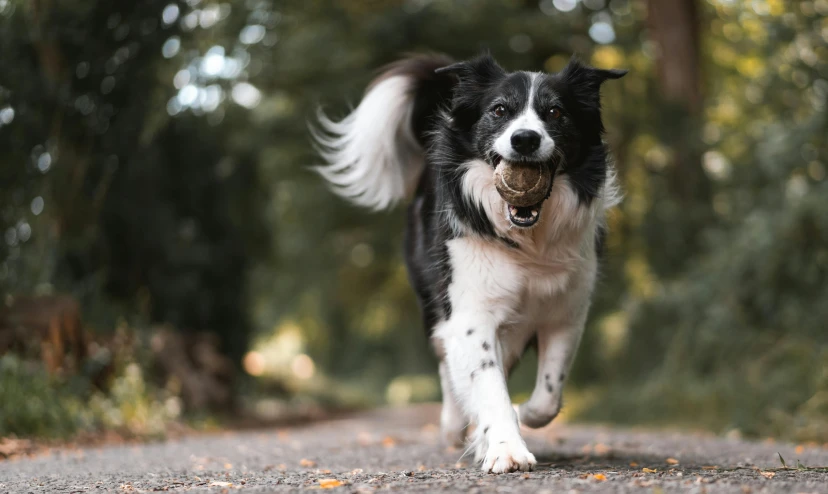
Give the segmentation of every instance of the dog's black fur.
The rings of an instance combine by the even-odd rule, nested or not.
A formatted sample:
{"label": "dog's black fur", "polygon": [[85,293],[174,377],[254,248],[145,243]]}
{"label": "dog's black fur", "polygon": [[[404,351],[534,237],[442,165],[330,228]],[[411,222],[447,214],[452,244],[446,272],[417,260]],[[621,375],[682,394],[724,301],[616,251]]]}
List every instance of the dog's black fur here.
{"label": "dog's black fur", "polygon": [[[446,244],[452,238],[469,233],[486,237],[497,237],[496,233],[481,204],[470,203],[462,189],[463,163],[476,158],[484,159],[494,167],[493,142],[509,122],[508,118],[498,118],[491,112],[495,106],[502,105],[508,113],[524,107],[530,88],[530,75],[525,72],[508,73],[487,54],[472,60],[449,65],[445,57],[415,57],[398,62],[388,74],[408,74],[417,81],[412,125],[418,140],[427,150],[425,168],[421,176],[413,202],[409,205],[405,255],[411,280],[420,301],[426,330],[430,332],[438,321],[449,319],[451,307],[446,291],[451,281],[451,267],[447,261]],[[538,94],[533,103],[537,114],[546,116],[553,107],[560,112],[560,117],[546,119],[547,131],[560,145],[554,166],[567,175],[581,202],[589,204],[599,192],[607,176],[608,156],[603,140],[604,127],[601,119],[599,89],[604,80],[621,78],[627,71],[594,69],[573,58],[560,73],[542,74]],[[519,248],[511,240],[498,238],[513,248]],[[450,227],[458,222],[464,226],[463,232]],[[596,247],[598,251],[604,235],[597,235]]]}

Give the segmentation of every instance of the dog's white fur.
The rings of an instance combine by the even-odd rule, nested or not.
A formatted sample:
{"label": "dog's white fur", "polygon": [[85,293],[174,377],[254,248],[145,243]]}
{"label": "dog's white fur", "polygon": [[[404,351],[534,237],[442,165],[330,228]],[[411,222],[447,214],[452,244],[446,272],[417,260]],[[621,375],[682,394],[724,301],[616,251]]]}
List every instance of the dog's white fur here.
{"label": "dog's white fur", "polygon": [[[447,242],[452,275],[448,291],[452,309],[451,317],[437,325],[433,334],[434,344],[445,352],[440,371],[444,399],[441,423],[445,440],[456,445],[463,440],[468,422],[476,424],[472,447],[484,471],[497,473],[532,469],[536,462],[520,435],[519,422],[532,428],[546,425],[560,412],[562,388],[582,335],[598,268],[594,245],[597,228],[604,221],[605,211],[619,201],[615,176],[610,165],[601,194],[588,205],[579,200],[566,175],[557,175],[549,198],[544,202],[539,223],[531,229],[514,228],[508,218],[507,206],[496,191],[491,166],[482,160],[467,161],[462,188],[468,200],[482,205],[497,234],[520,247],[511,247],[501,240],[483,238],[468,233]],[[317,131],[316,138],[329,165],[318,169],[337,191],[357,204],[376,209],[386,208],[403,198],[414,185],[422,165],[422,154],[408,125],[412,109],[411,80],[399,75],[381,81],[369,91],[358,107],[340,123],[319,115],[325,134]],[[506,373],[520,357],[530,339],[537,334],[539,365],[534,393],[514,412],[507,389]],[[543,135],[540,152],[550,156],[556,146],[530,105],[496,141],[495,150],[506,159],[511,156],[510,135],[518,129],[530,127]],[[463,225],[455,220],[451,227],[461,234]]]}
{"label": "dog's white fur", "polygon": [[539,79],[539,74],[531,72],[531,87],[528,101],[521,115],[514,119],[507,128],[495,141],[493,147],[495,151],[507,161],[515,161],[527,158],[515,152],[511,143],[511,136],[518,130],[529,130],[537,132],[541,137],[540,146],[530,159],[538,162],[546,161],[551,158],[555,148],[555,143],[545,130],[544,124],[533,107],[534,97]]}
{"label": "dog's white fur", "polygon": [[387,209],[411,194],[424,164],[421,147],[417,142],[410,125],[413,108],[411,95],[413,82],[409,77],[393,76],[380,81],[368,92],[356,109],[340,121],[333,121],[320,110],[316,115],[321,129],[311,127],[311,132],[317,145],[317,150],[329,165],[315,168],[328,182],[334,192],[358,205],[376,210]]}
{"label": "dog's white fur", "polygon": [[[594,246],[597,222],[603,221],[604,210],[617,202],[613,176],[609,175],[602,196],[587,207],[580,204],[565,175],[556,178],[551,194],[541,212],[543,216],[535,228],[527,230],[512,227],[505,213],[506,206],[495,189],[490,165],[482,161],[467,163],[468,170],[464,177],[464,189],[470,198],[482,203],[498,234],[520,245],[517,250],[503,243],[469,236],[449,241],[449,249],[452,277],[449,293],[453,309],[451,318],[437,326],[433,337],[441,341],[454,396],[477,425],[473,439],[475,453],[484,470],[498,472],[530,469],[536,462],[520,437],[517,421],[506,388],[506,372],[520,356],[528,341],[537,334],[539,363],[535,389],[530,399],[519,407],[520,423],[532,428],[547,425],[560,412],[562,388],[582,335],[597,273],[597,262]],[[459,411],[453,403],[444,401],[443,418],[444,438],[462,438],[462,430],[445,430],[463,422],[455,416]],[[489,358],[495,358],[496,372],[474,370]],[[484,341],[496,352],[484,349]]]}

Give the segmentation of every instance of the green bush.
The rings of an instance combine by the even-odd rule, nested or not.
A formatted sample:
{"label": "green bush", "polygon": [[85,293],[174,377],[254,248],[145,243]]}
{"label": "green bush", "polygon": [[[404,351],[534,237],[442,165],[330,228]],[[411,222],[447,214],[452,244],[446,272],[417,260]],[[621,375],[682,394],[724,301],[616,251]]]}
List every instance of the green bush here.
{"label": "green bush", "polygon": [[95,389],[82,376],[65,380],[50,376],[38,362],[24,361],[13,355],[0,356],[0,436],[13,435],[21,437],[65,438],[81,432],[115,431],[126,436],[151,437],[162,436],[170,423],[180,417],[182,407],[180,399],[174,394],[157,388],[146,382],[142,368],[137,363],[127,363],[121,366],[113,378],[106,392]]}

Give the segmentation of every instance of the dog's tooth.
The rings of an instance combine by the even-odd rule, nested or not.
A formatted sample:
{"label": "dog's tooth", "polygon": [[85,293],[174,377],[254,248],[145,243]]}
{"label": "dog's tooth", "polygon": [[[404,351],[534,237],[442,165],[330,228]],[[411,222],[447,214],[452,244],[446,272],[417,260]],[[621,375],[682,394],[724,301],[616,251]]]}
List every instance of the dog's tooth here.
{"label": "dog's tooth", "polygon": [[537,209],[532,209],[531,212],[533,218],[538,216],[539,213]]}

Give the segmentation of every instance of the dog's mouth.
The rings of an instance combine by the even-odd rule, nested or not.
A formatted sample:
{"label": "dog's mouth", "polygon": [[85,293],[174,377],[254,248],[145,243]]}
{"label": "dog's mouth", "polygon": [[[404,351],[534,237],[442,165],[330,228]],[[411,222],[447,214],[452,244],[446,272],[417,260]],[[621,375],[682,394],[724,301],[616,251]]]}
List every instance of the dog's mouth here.
{"label": "dog's mouth", "polygon": [[540,220],[540,213],[542,206],[542,202],[535,205],[526,207],[521,207],[507,204],[508,216],[509,221],[515,226],[523,228],[533,227]]}
{"label": "dog's mouth", "polygon": [[520,228],[528,228],[534,226],[541,218],[540,214],[543,203],[550,194],[555,167],[552,163],[522,161],[514,162],[504,160],[499,154],[493,154],[491,161],[495,168],[495,185],[499,194],[506,204],[507,217],[511,224]]}

